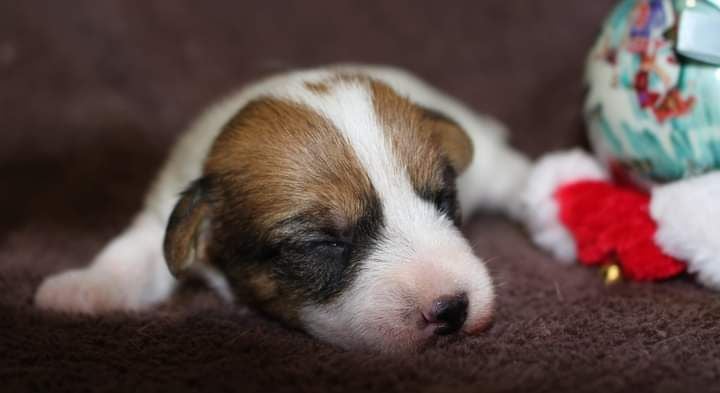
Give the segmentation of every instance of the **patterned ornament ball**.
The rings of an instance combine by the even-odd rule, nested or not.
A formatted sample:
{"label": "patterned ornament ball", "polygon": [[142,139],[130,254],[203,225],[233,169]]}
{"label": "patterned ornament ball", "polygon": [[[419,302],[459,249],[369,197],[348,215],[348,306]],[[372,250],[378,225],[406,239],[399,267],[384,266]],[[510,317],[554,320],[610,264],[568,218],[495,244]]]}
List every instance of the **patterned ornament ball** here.
{"label": "patterned ornament ball", "polygon": [[720,169],[720,0],[622,0],[606,21],[600,35],[589,56],[586,71],[587,94],[584,111],[591,143],[597,155],[615,174],[644,186],[681,179]]}

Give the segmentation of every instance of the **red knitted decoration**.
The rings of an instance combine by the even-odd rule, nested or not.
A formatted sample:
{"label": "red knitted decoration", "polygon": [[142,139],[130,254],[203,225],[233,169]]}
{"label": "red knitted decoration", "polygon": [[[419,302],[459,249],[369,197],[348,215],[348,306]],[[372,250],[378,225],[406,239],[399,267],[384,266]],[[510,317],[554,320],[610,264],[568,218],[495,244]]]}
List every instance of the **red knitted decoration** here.
{"label": "red knitted decoration", "polygon": [[668,278],[685,271],[685,264],[663,253],[654,242],[656,226],[649,213],[649,197],[646,193],[630,187],[622,187],[601,181],[579,181],[562,186],[556,191],[555,197],[559,205],[559,218],[575,239],[578,257],[583,264],[590,265],[601,264],[616,259],[626,277],[633,280],[655,280]]}

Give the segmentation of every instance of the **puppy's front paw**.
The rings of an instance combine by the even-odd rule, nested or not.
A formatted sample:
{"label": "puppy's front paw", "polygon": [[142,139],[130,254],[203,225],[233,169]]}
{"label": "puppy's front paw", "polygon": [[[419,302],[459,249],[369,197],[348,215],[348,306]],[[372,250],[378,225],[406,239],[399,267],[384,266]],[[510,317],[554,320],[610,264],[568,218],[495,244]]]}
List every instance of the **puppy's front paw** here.
{"label": "puppy's front paw", "polygon": [[113,279],[90,269],[72,270],[55,275],[45,279],[38,289],[35,296],[35,304],[41,308],[65,312],[91,314],[115,310],[125,310],[134,308],[128,300],[126,295]]}

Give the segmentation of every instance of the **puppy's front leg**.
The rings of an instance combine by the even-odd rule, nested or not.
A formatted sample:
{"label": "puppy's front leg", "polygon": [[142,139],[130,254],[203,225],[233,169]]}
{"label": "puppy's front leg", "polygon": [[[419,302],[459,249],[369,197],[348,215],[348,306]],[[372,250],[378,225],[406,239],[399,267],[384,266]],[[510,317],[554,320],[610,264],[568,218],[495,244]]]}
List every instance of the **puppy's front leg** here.
{"label": "puppy's front leg", "polygon": [[141,213],[124,233],[112,240],[96,258],[91,265],[85,268],[63,272],[45,279],[36,293],[35,302],[39,307],[61,311],[88,313],[96,313],[115,310],[141,310],[164,300],[170,295],[175,285],[175,280],[168,271],[162,251],[164,225],[158,218],[147,213]]}

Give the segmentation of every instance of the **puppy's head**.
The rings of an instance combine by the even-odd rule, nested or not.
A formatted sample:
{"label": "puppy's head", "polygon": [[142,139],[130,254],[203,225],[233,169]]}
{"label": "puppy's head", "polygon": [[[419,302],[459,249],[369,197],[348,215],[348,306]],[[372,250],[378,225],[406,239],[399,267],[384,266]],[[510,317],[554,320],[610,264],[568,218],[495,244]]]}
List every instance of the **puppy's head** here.
{"label": "puppy's head", "polygon": [[458,230],[459,214],[455,193],[455,178],[473,159],[470,138],[451,119],[413,104],[383,83],[366,78],[344,76],[294,87],[293,93],[270,95],[247,104],[227,125],[216,140],[207,159],[203,177],[190,186],[176,206],[169,223],[165,244],[166,258],[172,272],[179,275],[196,263],[211,264],[225,275],[239,299],[327,341],[349,348],[365,347],[388,351],[416,348],[435,335],[478,331],[490,318],[494,294],[487,271]]}

